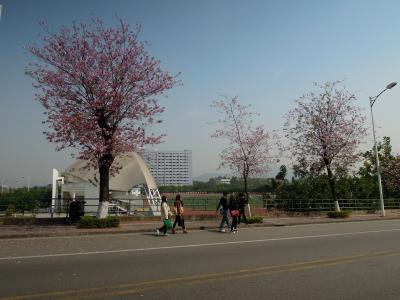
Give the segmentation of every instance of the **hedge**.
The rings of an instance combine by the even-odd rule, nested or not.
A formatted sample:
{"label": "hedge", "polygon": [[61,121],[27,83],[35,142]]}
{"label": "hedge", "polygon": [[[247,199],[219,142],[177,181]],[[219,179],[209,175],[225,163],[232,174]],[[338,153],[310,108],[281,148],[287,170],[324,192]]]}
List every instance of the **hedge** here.
{"label": "hedge", "polygon": [[81,217],[78,223],[78,228],[102,228],[119,227],[120,221],[121,220],[117,217],[109,217],[101,219],[95,218],[97,217],[87,216],[83,216],[85,217]]}
{"label": "hedge", "polygon": [[259,223],[263,223],[263,217],[259,216],[254,216],[250,217],[247,217],[247,220],[248,224]]}
{"label": "hedge", "polygon": [[328,217],[331,218],[345,218],[349,217],[350,213],[349,211],[329,211],[327,214]]}

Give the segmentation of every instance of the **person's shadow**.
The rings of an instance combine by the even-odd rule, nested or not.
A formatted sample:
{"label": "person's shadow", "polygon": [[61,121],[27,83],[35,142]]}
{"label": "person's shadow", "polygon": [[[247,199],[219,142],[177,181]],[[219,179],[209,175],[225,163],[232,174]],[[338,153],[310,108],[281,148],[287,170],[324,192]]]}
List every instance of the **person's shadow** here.
{"label": "person's shadow", "polygon": [[[162,237],[167,237],[162,234],[158,235],[157,234],[156,232],[142,232],[144,233],[140,233],[145,236],[149,236],[157,238]],[[170,235],[172,235],[171,233]]]}

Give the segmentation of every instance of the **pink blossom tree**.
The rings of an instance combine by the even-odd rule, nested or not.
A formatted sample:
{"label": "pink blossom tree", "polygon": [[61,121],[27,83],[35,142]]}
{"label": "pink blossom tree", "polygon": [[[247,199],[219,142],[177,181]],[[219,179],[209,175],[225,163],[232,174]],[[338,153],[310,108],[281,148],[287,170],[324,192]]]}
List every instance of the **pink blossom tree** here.
{"label": "pink blossom tree", "polygon": [[289,141],[288,149],[292,157],[314,172],[319,173],[326,171],[330,187],[336,210],[340,210],[335,188],[336,175],[340,172],[347,170],[354,165],[357,160],[361,158],[361,153],[357,150],[366,135],[365,117],[362,113],[362,110],[354,104],[356,97],[345,88],[339,80],[334,82],[328,82],[321,85],[314,84],[321,90],[317,93],[311,92],[300,97],[296,102],[296,107],[286,115],[286,122],[284,128],[284,132]]}
{"label": "pink blossom tree", "polygon": [[222,100],[214,101],[211,106],[217,110],[223,117],[216,122],[220,127],[210,136],[214,138],[221,138],[228,141],[228,145],[220,154],[221,162],[219,168],[227,168],[241,175],[244,181],[244,190],[248,200],[248,182],[249,176],[266,173],[268,169],[268,164],[274,159],[271,153],[270,143],[271,139],[269,133],[261,126],[253,127],[253,121],[254,117],[259,114],[249,111],[250,105],[243,105],[239,103],[238,97],[225,97]]}
{"label": "pink blossom tree", "polygon": [[163,135],[155,135],[148,132],[151,125],[161,121],[156,117],[165,110],[158,103],[155,97],[174,86],[178,81],[167,72],[161,69],[159,60],[148,55],[146,42],[139,41],[139,26],[133,30],[121,20],[115,28],[106,28],[100,19],[93,19],[89,25],[84,24],[74,25],[70,28],[62,27],[59,33],[52,33],[43,25],[45,33],[41,45],[33,44],[26,48],[36,59],[27,66],[26,74],[34,79],[34,87],[40,91],[35,96],[45,109],[46,123],[50,127],[45,133],[48,140],[57,144],[57,151],[70,147],[78,150],[77,158],[89,161],[90,167],[98,168],[100,178],[99,195],[100,203],[98,216],[109,195],[109,175],[118,171],[119,166],[114,163],[116,157],[132,151],[140,150],[144,145],[159,143]]}

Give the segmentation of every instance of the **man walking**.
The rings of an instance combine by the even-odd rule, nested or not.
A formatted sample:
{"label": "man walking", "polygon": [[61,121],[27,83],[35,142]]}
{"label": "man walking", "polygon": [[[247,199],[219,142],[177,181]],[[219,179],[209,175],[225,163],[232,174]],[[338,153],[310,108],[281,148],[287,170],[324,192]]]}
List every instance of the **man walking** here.
{"label": "man walking", "polygon": [[218,205],[216,211],[218,212],[219,210],[222,216],[222,219],[219,227],[219,231],[221,232],[225,232],[224,225],[225,222],[227,226],[229,229],[230,224],[229,223],[228,215],[229,211],[228,200],[227,196],[228,194],[227,192],[223,192],[223,196],[221,197]]}

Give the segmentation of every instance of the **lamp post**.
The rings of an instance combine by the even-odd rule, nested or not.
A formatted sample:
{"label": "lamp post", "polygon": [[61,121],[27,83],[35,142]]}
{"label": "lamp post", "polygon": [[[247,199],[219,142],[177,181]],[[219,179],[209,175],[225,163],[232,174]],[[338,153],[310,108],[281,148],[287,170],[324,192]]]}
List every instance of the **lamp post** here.
{"label": "lamp post", "polygon": [[372,124],[373,134],[374,144],[374,148],[376,159],[376,164],[378,179],[379,193],[380,197],[381,215],[383,218],[385,215],[385,211],[384,206],[383,195],[381,178],[381,174],[379,158],[376,140],[375,129],[375,127],[372,108],[379,96],[387,90],[391,89],[398,84],[395,82],[391,82],[393,83],[388,84],[385,89],[381,91],[378,95],[373,97],[369,97],[370,103],[370,107]]}

